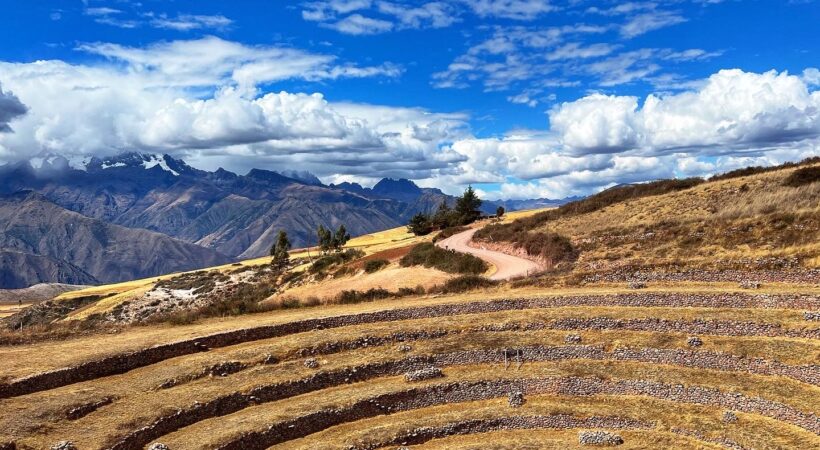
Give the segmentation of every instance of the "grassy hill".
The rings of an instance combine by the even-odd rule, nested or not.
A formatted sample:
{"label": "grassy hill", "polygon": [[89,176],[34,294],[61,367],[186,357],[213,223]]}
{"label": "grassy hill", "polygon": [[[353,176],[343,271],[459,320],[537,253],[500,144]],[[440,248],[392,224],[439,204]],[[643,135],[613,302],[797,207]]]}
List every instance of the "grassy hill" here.
{"label": "grassy hill", "polygon": [[[580,201],[509,224],[487,227],[477,233],[476,238],[489,243],[506,244],[526,250],[529,257],[541,259],[550,266],[572,259],[572,269],[577,272],[614,273],[620,280],[637,271],[663,273],[689,271],[694,278],[711,273],[743,270],[749,278],[764,277],[767,270],[805,271],[820,268],[820,183],[809,182],[792,185],[789,181],[795,174],[820,172],[820,162],[815,159],[802,164],[758,171],[746,170],[705,181],[697,180],[664,181],[639,185],[617,187]],[[555,235],[571,241],[573,251],[543,247]]]}
{"label": "grassy hill", "polygon": [[[485,227],[483,245],[501,247],[555,263],[543,276],[457,293],[432,290],[359,302],[279,303],[277,308],[238,316],[201,317],[192,323],[167,322],[66,333],[57,341],[0,344],[0,448],[46,448],[65,439],[82,449],[139,449],[160,442],[172,449],[213,449],[542,448],[581,449],[620,443],[618,448],[797,449],[820,447],[820,281],[817,270],[818,182],[797,183],[817,162],[708,181],[617,187],[582,204],[510,218],[509,223]],[[402,267],[398,262],[410,247],[432,238],[411,237],[399,229],[351,241],[363,254],[315,269],[309,262],[292,268],[302,282],[261,302],[274,303],[289,295],[301,301],[319,293],[379,286],[391,289],[432,269]],[[99,297],[67,315],[76,318],[94,308],[111,308],[167,282],[179,287],[194,280],[222,283],[219,274],[268,265],[267,258],[209,269],[210,276],[183,274],[62,294],[60,303]]]}

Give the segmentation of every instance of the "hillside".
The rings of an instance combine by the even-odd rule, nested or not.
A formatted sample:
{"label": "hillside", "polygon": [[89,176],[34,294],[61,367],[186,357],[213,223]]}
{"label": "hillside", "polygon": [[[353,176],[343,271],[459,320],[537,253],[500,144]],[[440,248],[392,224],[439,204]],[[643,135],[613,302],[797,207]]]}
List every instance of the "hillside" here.
{"label": "hillside", "polygon": [[[412,181],[384,179],[371,189],[352,184],[326,186],[310,173],[253,169],[243,176],[221,169],[212,172],[195,169],[184,162],[166,155],[143,154],[131,152],[103,158],[97,157],[67,159],[61,156],[48,154],[26,161],[0,166],[0,199],[25,191],[34,191],[56,205],[85,217],[109,224],[139,230],[149,230],[236,259],[256,258],[267,254],[279,230],[287,231],[294,246],[303,247],[314,243],[316,226],[321,225],[335,228],[342,223],[355,236],[401,226],[418,211],[432,211],[442,202],[454,203],[454,198],[436,189],[418,187]],[[100,270],[91,266],[104,260],[105,253],[97,253],[95,257],[51,260],[40,258],[30,266],[38,269],[21,274],[0,279],[1,287],[19,287],[27,283],[50,282],[108,282],[131,277],[167,273],[168,266],[160,265],[117,278],[96,276]],[[487,202],[485,211],[495,211],[495,205]],[[78,275],[75,269],[91,274],[91,278]],[[99,250],[110,253],[117,250],[103,246]],[[34,252],[42,257],[50,255],[48,251]],[[76,268],[68,267],[65,263],[75,264]]]}
{"label": "hillside", "polygon": [[46,279],[68,284],[87,284],[115,282],[224,263],[230,259],[210,249],[180,241],[158,233],[112,225],[59,207],[37,193],[22,192],[0,199],[0,270],[2,285],[9,288],[27,287]]}
{"label": "hillside", "polygon": [[[689,276],[706,280],[713,274],[764,280],[768,272],[787,271],[815,276],[820,265],[820,183],[814,182],[791,187],[787,182],[796,171],[820,171],[820,164],[810,160],[800,166],[790,165],[773,170],[740,172],[706,181],[690,180],[618,187],[511,224],[484,228],[477,233],[476,239],[486,245],[502,247],[540,261],[547,267],[571,263],[574,271],[623,280],[637,275],[658,278],[687,271]],[[573,250],[561,252],[540,244],[558,236],[568,239]]]}
{"label": "hillside", "polygon": [[[620,187],[563,208],[512,214],[501,223],[480,221],[476,234],[497,236],[471,245],[517,252],[545,264],[545,273],[505,282],[443,271],[462,256],[429,245],[437,236],[412,236],[402,228],[352,239],[343,251],[319,257],[315,249],[293,251],[287,272],[275,275],[266,257],[199,271],[70,292],[6,320],[7,325],[42,318],[50,320],[1,334],[0,357],[6,362],[0,372],[0,440],[22,448],[47,448],[63,440],[90,449],[139,449],[159,442],[171,449],[268,449],[487,448],[568,448],[799,449],[820,447],[820,327],[820,274],[817,270],[817,181],[797,182],[817,163],[704,180],[669,181]],[[171,305],[201,306],[210,291],[218,301],[191,314],[174,314],[128,326],[142,312]],[[428,252],[433,269],[404,258],[421,248]],[[737,265],[750,257],[767,263]],[[684,245],[694,230],[700,240]]]}

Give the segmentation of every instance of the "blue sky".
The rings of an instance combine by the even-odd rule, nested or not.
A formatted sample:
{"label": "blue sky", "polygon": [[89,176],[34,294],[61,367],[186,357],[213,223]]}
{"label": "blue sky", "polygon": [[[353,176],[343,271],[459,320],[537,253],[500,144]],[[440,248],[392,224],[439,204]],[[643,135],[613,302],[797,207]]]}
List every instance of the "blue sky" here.
{"label": "blue sky", "polygon": [[371,184],[381,176],[406,177],[453,193],[472,183],[488,197],[556,197],[589,193],[615,184],[673,176],[704,175],[748,164],[772,164],[818,154],[820,129],[818,82],[820,4],[815,1],[690,0],[642,2],[507,0],[378,1],[346,0],[295,2],[269,1],[187,1],[68,0],[7,2],[0,24],[0,126],[0,163],[49,152],[70,155],[108,154],[131,150],[171,153],[205,169],[221,166],[241,173],[252,167],[311,170],[327,182],[348,180]]}

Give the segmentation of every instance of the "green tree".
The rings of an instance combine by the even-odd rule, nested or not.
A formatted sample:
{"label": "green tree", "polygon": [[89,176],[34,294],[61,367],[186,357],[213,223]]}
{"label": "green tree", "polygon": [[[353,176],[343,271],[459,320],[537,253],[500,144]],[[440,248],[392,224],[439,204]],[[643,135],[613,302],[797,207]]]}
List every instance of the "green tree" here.
{"label": "green tree", "polygon": [[285,231],[280,229],[276,240],[270,249],[270,253],[272,257],[272,261],[271,264],[277,269],[281,270],[287,267],[289,263],[289,251],[291,247],[291,243]]}
{"label": "green tree", "polygon": [[420,212],[413,216],[410,220],[407,226],[408,230],[415,235],[419,236],[428,234],[434,230],[429,216],[425,214]]}
{"label": "green tree", "polygon": [[452,225],[453,223],[453,210],[447,205],[446,201],[442,201],[439,206],[432,218],[432,225],[436,228],[442,229]]}
{"label": "green tree", "polygon": [[481,199],[477,195],[472,187],[468,186],[463,195],[456,200],[455,211],[459,219],[461,225],[465,225],[474,222],[480,215],[480,207],[482,203]]}
{"label": "green tree", "polygon": [[327,253],[332,248],[332,244],[333,236],[331,231],[320,224],[317,229],[317,240],[321,253]]}
{"label": "green tree", "polygon": [[505,208],[502,206],[498,206],[496,212],[496,217],[500,219],[505,213]]}
{"label": "green tree", "polygon": [[347,243],[351,236],[346,230],[345,225],[341,224],[333,236],[331,245],[336,251],[340,251],[343,246]]}

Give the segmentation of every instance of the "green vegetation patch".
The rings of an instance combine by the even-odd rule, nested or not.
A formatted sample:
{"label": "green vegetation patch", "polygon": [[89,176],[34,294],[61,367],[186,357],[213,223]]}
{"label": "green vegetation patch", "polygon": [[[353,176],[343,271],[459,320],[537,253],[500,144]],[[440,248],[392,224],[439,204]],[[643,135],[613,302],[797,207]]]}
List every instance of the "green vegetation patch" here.
{"label": "green vegetation patch", "polygon": [[482,260],[472,255],[445,250],[437,247],[431,243],[422,243],[411,249],[409,253],[400,260],[401,267],[418,266],[419,265],[430,268],[434,268],[448,273],[471,274],[482,274],[488,270],[488,265]]}
{"label": "green vegetation patch", "polygon": [[430,293],[451,294],[464,292],[496,286],[498,282],[476,275],[464,275],[446,281],[443,285],[435,286],[430,289]]}
{"label": "green vegetation patch", "polygon": [[345,263],[364,256],[364,252],[357,249],[348,249],[343,251],[329,254],[320,257],[312,263],[309,269],[310,273],[317,273],[326,271],[328,268]]}
{"label": "green vegetation patch", "polygon": [[366,273],[374,273],[380,270],[389,264],[389,260],[381,259],[368,260],[364,265],[364,269]]}

